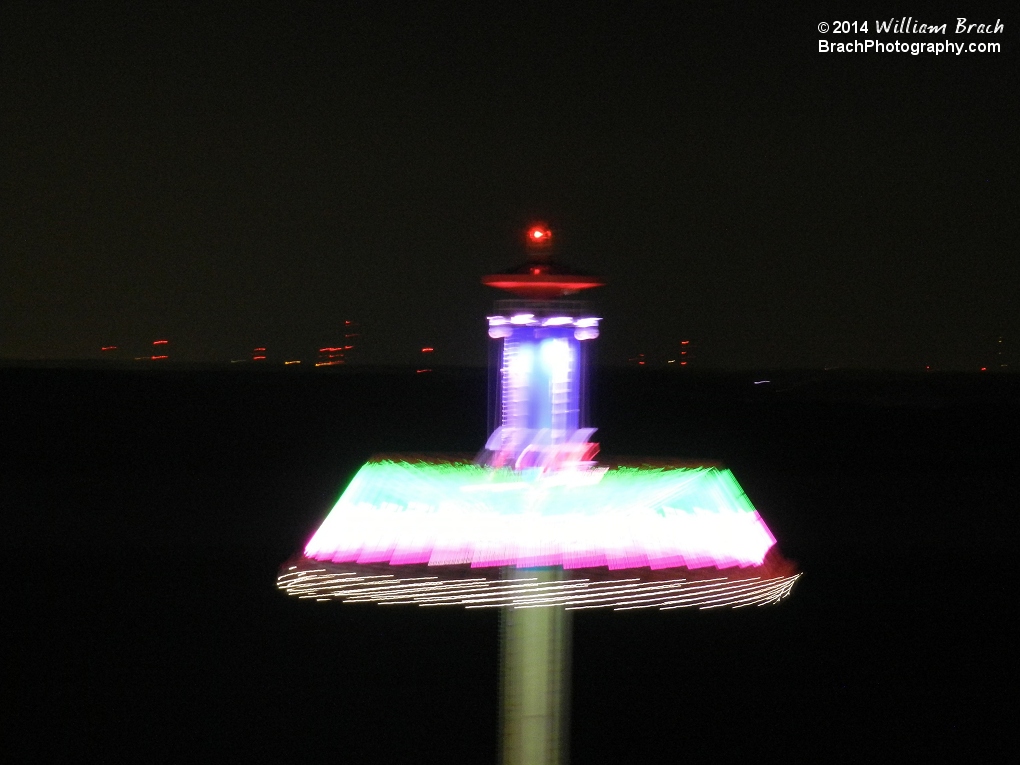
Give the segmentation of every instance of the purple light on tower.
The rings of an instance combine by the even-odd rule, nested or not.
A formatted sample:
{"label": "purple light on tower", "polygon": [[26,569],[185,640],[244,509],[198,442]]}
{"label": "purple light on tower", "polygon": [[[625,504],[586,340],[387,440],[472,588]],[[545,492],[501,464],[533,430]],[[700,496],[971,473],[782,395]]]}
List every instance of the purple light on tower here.
{"label": "purple light on tower", "polygon": [[532,311],[489,316],[489,336],[499,343],[497,426],[486,443],[485,450],[492,453],[484,461],[492,467],[512,467],[519,469],[543,464],[553,453],[564,457],[566,444],[584,444],[593,429],[581,430],[582,392],[586,387],[583,342],[597,337],[597,319],[581,309],[566,313],[572,306],[538,304],[530,307]]}

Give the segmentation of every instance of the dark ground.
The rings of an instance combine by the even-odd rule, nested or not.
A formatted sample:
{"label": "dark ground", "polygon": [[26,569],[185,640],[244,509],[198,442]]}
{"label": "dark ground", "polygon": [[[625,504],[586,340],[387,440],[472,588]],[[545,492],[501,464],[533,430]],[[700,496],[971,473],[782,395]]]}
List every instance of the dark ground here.
{"label": "dark ground", "polygon": [[[6,564],[2,598],[3,680],[0,732],[7,761],[493,763],[497,747],[498,620],[496,612],[323,604],[288,599],[273,587],[278,566],[299,549],[357,467],[374,451],[477,451],[485,437],[486,381],[482,372],[316,374],[305,371],[133,371],[0,368],[0,547]],[[1000,761],[1015,749],[1017,601],[1014,562],[1020,380],[1014,376],[896,377],[847,373],[787,374],[755,387],[761,376],[602,371],[596,376],[594,416],[604,454],[716,458],[726,461],[804,576],[781,606],[721,612],[591,612],[575,616],[571,757],[575,765],[693,761]]]}

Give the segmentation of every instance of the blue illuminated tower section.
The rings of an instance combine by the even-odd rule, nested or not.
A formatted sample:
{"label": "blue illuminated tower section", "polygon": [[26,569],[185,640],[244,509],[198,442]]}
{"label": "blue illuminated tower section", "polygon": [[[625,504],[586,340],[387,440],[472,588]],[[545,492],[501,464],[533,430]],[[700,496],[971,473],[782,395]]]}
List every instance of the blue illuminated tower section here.
{"label": "blue illuminated tower section", "polygon": [[[549,443],[563,443],[568,434],[577,431],[579,411],[579,342],[574,338],[572,329],[566,332],[560,327],[524,327],[510,325],[510,334],[503,339],[500,372],[500,382],[502,426],[517,431],[547,433]],[[529,320],[533,315],[524,315]]]}

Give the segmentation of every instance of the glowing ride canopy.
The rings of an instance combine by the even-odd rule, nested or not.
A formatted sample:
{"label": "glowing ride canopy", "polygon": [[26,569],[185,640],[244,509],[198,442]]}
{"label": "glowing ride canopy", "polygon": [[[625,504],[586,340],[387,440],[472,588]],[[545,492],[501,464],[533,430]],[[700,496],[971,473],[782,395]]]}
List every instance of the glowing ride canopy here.
{"label": "glowing ride canopy", "polygon": [[506,566],[622,569],[648,567],[653,570],[680,567],[691,569],[760,566],[775,541],[729,470],[715,467],[670,468],[624,467],[528,474],[508,469],[495,470],[465,463],[399,462],[385,460],[364,465],[305,548],[304,555],[310,559],[340,563],[467,565],[473,568]]}
{"label": "glowing ride canopy", "polygon": [[[709,607],[771,604],[788,595],[797,575],[775,550],[775,540],[729,470],[716,466],[633,466],[563,469],[557,471],[496,469],[464,462],[392,458],[375,459],[363,466],[298,559],[280,577],[279,586],[297,597],[379,603],[458,604],[472,607],[562,605],[570,608]],[[502,576],[502,568],[560,567],[565,578],[552,582]]]}

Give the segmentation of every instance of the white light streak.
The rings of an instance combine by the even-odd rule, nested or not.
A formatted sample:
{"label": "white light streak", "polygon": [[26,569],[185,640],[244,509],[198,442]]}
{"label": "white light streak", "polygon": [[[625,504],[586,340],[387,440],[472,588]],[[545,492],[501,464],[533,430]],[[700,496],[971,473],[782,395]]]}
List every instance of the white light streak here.
{"label": "white light streak", "polygon": [[692,607],[703,609],[773,604],[788,596],[800,574],[764,577],[749,575],[739,569],[709,578],[689,579],[690,571],[678,571],[675,579],[645,579],[638,577],[623,579],[593,580],[589,578],[569,578],[551,581],[535,578],[501,579],[497,568],[489,576],[444,579],[438,576],[401,578],[395,574],[370,574],[347,568],[314,566],[305,559],[279,576],[278,587],[289,595],[321,601],[338,600],[349,603],[412,604],[423,606],[459,605],[469,608],[511,607],[516,608],[563,607],[573,611],[607,607],[616,610],[655,608],[665,610]]}

